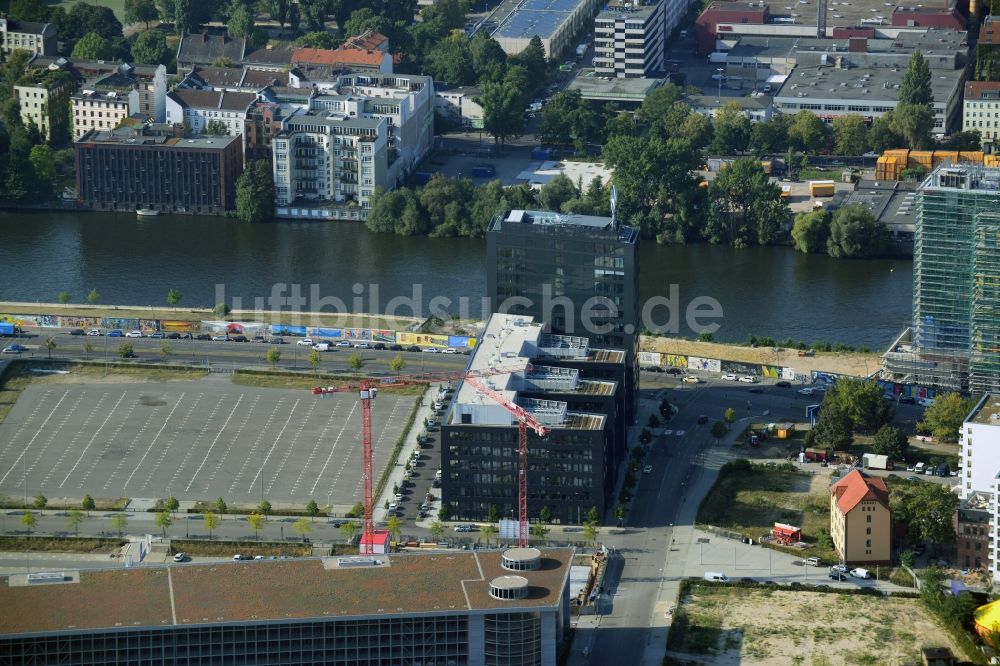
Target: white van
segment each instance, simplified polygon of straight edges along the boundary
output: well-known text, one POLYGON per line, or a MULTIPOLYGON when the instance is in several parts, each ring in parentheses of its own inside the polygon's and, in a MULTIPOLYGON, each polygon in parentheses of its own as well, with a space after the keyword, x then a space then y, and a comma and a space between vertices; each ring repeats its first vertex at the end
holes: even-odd
POLYGON ((321 342, 322 343, 317 343, 313 345, 313 350, 324 352, 329 351, 330 348, 329 343, 321 342))
POLYGON ((728 582, 728 577, 724 573, 718 572, 704 572, 704 580, 714 582, 728 582))
POLYGON ((915 466, 913 471, 917 474, 923 474, 925 470, 925 463, 923 462, 918 462, 915 466))

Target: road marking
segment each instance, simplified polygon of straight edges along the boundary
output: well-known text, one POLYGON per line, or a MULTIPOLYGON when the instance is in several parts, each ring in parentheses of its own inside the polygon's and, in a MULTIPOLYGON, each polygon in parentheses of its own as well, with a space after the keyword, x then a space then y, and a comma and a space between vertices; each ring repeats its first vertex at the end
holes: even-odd
POLYGON ((240 394, 230 413, 222 427, 219 431, 206 452, 205 456, 195 472, 191 477, 188 484, 185 488, 185 492, 190 491, 195 479, 201 471, 209 457, 214 447, 225 430, 241 402, 245 394, 240 394))
POLYGON ((200 393, 195 395, 190 407, 185 414, 178 427, 174 429, 165 445, 160 448, 160 454, 158 460, 152 468, 143 486, 146 490, 153 491, 151 487, 154 476, 172 448, 177 438, 179 432, 183 432, 186 425, 191 416, 204 397, 204 393, 200 393))
MULTIPOLYGON (((338 444, 345 431, 351 423, 354 413, 358 406, 359 400, 352 401, 352 406, 339 431, 330 449, 330 452, 319 473, 310 491, 310 495, 313 495, 332 458, 338 444)), ((336 474, 331 484, 331 488, 335 488, 338 479, 343 469, 336 474)))
POLYGON ((217 463, 208 478, 206 488, 212 484, 225 461, 227 460, 233 447, 240 439, 242 432, 249 421, 251 416, 255 413, 257 404, 262 396, 258 395, 254 397, 253 401, 245 412, 243 420, 231 439, 229 444, 224 452, 220 455, 217 463))
POLYGON ((313 400, 309 403, 309 407, 306 414, 300 419, 298 427, 285 450, 285 455, 272 475, 271 481, 266 487, 266 492, 270 493, 274 485, 284 468, 290 456, 293 449, 301 434, 306 423, 310 418, 319 400, 313 400))
MULTIPOLYGON (((61 419, 50 434, 33 462, 28 465, 27 470, 30 475, 35 468, 42 460, 46 452, 62 431, 68 421, 70 420, 77 409, 85 394, 81 392, 73 403, 65 413, 61 415, 61 419)), ((51 466, 49 472, 45 478, 47 480, 49 475, 51 475, 51 466)), ((42 488, 41 483, 38 488, 42 488)), ((67 390, 67 397, 69 393, 67 390)))
POLYGON ((108 397, 108 393, 102 393, 96 405, 90 409, 86 418, 68 444, 63 447, 62 453, 56 461, 50 466, 50 470, 42 480, 41 487, 46 487, 49 479, 56 471, 75 446, 77 441, 85 432, 90 422, 100 411, 101 406, 108 397))
POLYGON ((68 391, 63 394, 39 427, 36 429, 35 433, 29 441, 24 446, 20 454, 15 460, 11 467, 0 479, 0 485, 2 485, 6 479, 26 454, 31 445, 43 430, 48 422, 57 411, 59 406, 68 395, 68 391))
POLYGON ((45 403, 53 393, 51 390, 46 390, 41 396, 29 414, 25 418, 21 426, 8 442, 0 454, 0 459, 6 458, 9 449, 16 443, 21 441, 20 436, 23 431, 35 420, 37 414, 42 408, 45 403))
POLYGON ((139 401, 131 402, 129 409, 104 445, 100 453, 94 460, 87 472, 83 476, 77 488, 82 489, 90 475, 98 465, 110 448, 124 427, 139 401))
POLYGON ((250 449, 244 457, 243 462, 229 489, 229 494, 233 493, 240 479, 248 467, 250 460, 254 458, 254 454, 270 426, 275 417, 280 411, 284 403, 284 398, 280 398, 274 406, 263 425, 259 430, 258 435, 250 449))
POLYGON ((256 475, 254 477, 250 484, 247 492, 250 493, 257 480, 260 476, 272 453, 279 443, 284 432, 291 420, 296 408, 302 399, 297 399, 289 412, 285 423, 280 430, 271 447, 261 464, 256 475))
POLYGON ((334 421, 343 401, 334 401, 334 405, 332 410, 306 461, 301 467, 297 478, 291 487, 291 493, 295 495, 307 471, 312 468, 313 462, 318 454, 320 446, 325 440, 328 432, 333 425, 334 421))
MULTIPOLYGON (((124 467, 127 460, 131 453, 135 451, 137 443, 142 437, 144 433, 159 413, 159 407, 153 407, 149 415, 137 433, 132 437, 130 442, 123 452, 122 456, 118 463, 108 478, 102 489, 107 490, 112 484, 120 470, 124 467)), ((123 486, 123 496, 127 490, 127 481, 123 486)))
POLYGON ((149 445, 129 476, 124 483, 124 488, 128 486, 135 474, 141 466, 152 449, 154 445, 166 427, 170 419, 181 403, 186 394, 185 392, 182 392, 175 402, 175 404, 165 418, 162 425, 155 435, 150 441, 149 445))
POLYGON ((205 423, 199 431, 197 437, 193 440, 191 445, 184 454, 183 459, 167 485, 165 490, 169 491, 177 481, 188 461, 195 450, 199 441, 203 438, 210 425, 214 423, 216 414, 225 401, 228 395, 223 393, 219 398, 206 419, 205 423))

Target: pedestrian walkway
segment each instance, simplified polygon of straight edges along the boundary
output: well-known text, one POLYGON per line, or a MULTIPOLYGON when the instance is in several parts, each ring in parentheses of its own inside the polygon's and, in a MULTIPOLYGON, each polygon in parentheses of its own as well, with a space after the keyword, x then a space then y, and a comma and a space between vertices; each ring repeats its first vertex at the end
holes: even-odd
MULTIPOLYGON (((437 418, 432 406, 439 394, 439 384, 430 384, 421 397, 413 423, 401 448, 397 459, 388 461, 387 465, 391 466, 388 479, 380 496, 374 499, 373 519, 377 522, 384 522, 388 519, 386 504, 394 502, 393 487, 403 487, 406 463, 412 450, 419 448, 418 437, 424 429, 423 425, 424 421, 437 418)), ((409 503, 413 518, 416 523, 416 507, 420 505, 419 499, 411 495, 409 503)), ((373 484, 377 484, 379 479, 373 479, 373 484)), ((442 442, 438 441, 436 445, 440 447, 442 442)))

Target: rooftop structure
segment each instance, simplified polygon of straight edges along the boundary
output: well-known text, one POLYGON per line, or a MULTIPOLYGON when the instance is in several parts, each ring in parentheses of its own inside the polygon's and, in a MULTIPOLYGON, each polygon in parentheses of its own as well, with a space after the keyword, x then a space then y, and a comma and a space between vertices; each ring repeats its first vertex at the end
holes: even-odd
POLYGON ((570 45, 570 41, 600 5, 599 0, 503 0, 481 25, 480 29, 488 31, 509 56, 522 52, 535 35, 541 39, 547 57, 556 58, 570 45))
POLYGON ((664 79, 658 78, 635 77, 631 78, 619 78, 608 75, 602 75, 593 68, 581 68, 576 75, 570 82, 566 89, 580 91, 582 98, 594 101, 613 101, 638 105, 654 90, 664 83, 664 79))
POLYGON ((288 85, 288 72, 276 72, 256 70, 244 67, 209 67, 195 66, 178 85, 179 88, 191 88, 205 90, 221 90, 235 92, 258 92, 269 86, 288 85))
POLYGON ((461 663, 484 663, 486 653, 523 654, 533 664, 555 664, 555 646, 568 624, 568 576, 573 550, 547 549, 539 551, 537 568, 506 569, 501 551, 446 552, 255 562, 237 562, 62 572, 46 578, 10 575, 0 585, 0 603, 6 611, 0 618, 0 657, 18 664, 28 657, 55 656, 78 663, 95 650, 120 657, 142 647, 145 661, 172 660, 178 653, 211 654, 216 664, 245 653, 244 644, 253 644, 257 660, 271 664, 292 649, 307 663, 340 665, 414 662, 445 658, 461 663), (518 625, 518 632, 496 631, 512 622, 518 625), (265 638, 280 630, 284 639, 279 643, 265 638), (58 646, 50 638, 59 635, 58 646))
POLYGON ((388 52, 377 49, 366 49, 341 47, 336 49, 296 48, 292 54, 292 64, 299 67, 314 66, 323 66, 336 70, 352 70, 361 71, 370 70, 386 74, 393 73, 393 58, 388 52))
POLYGON ((178 71, 186 71, 197 65, 204 66, 213 66, 220 60, 228 61, 237 66, 244 65, 252 69, 271 71, 280 71, 287 68, 291 60, 292 48, 273 48, 267 47, 254 49, 245 37, 233 38, 224 33, 206 32, 187 35, 179 42, 176 57, 178 71))
POLYGON ((640 4, 634 0, 613 0, 602 9, 595 20, 595 55, 593 63, 598 75, 619 78, 635 78, 650 77, 662 72, 664 68, 665 28, 665 0, 653 0, 640 4))

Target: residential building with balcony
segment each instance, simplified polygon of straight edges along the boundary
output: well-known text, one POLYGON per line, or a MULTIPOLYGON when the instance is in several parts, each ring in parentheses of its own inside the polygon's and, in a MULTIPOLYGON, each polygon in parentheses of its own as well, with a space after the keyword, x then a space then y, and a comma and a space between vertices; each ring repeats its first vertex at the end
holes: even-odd
POLYGON ((664 71, 665 23, 666 0, 654 0, 645 4, 639 4, 631 0, 614 0, 599 12, 595 21, 595 54, 593 62, 594 69, 598 76, 609 76, 617 78, 633 78, 652 77, 664 71))
POLYGON ((57 34, 55 26, 50 23, 44 23, 20 21, 0 16, 0 53, 7 56, 16 51, 24 51, 39 55, 55 55, 57 51, 57 34))

